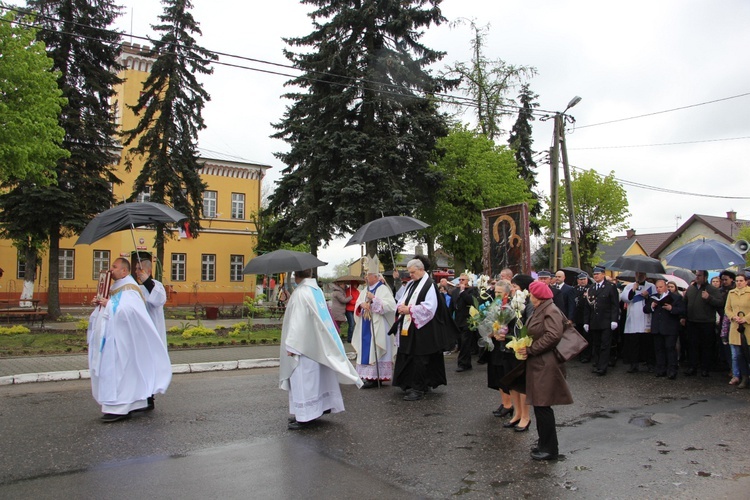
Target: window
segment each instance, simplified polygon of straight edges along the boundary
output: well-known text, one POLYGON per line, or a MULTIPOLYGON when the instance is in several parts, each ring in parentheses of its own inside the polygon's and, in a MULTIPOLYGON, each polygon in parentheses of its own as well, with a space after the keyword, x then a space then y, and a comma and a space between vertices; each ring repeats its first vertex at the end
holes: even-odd
POLYGON ((244 281, 244 276, 242 272, 244 268, 244 255, 230 255, 230 281, 244 281))
POLYGON ((173 253, 171 257, 171 281, 186 281, 186 254, 182 253, 173 253))
POLYGON ((203 194, 203 216, 206 218, 213 218, 217 217, 217 191, 205 191, 203 194))
POLYGON ((97 281, 99 278, 100 271, 104 270, 108 270, 110 266, 110 251, 101 251, 95 250, 93 253, 93 268, 92 278, 97 281))
POLYGON ((19 249, 17 260, 17 279, 25 279, 25 271, 26 267, 25 256, 19 249))
POLYGON ((145 190, 137 195, 137 202, 148 202, 150 201, 151 193, 151 186, 146 186, 145 190))
POLYGON ((74 261, 75 251, 72 249, 59 249, 59 279, 71 280, 74 279, 74 261))
POLYGON ((231 218, 234 219, 244 219, 245 205, 245 195, 241 193, 232 193, 231 218))
POLYGON ((216 254, 202 254, 201 279, 203 281, 215 281, 216 277, 215 269, 216 269, 216 254))

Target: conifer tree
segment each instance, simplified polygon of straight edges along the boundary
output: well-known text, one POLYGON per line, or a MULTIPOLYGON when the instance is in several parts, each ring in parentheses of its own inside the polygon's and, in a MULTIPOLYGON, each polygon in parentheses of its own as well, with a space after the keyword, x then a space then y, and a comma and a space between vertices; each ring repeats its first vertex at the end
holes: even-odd
POLYGON ((533 143, 531 122, 535 120, 533 113, 534 108, 539 107, 535 99, 539 96, 531 91, 528 84, 523 84, 519 95, 520 107, 517 119, 512 128, 508 142, 514 152, 520 175, 525 181, 531 193, 532 198, 537 203, 531 203, 530 210, 530 226, 533 232, 537 236, 541 234, 540 226, 537 220, 541 213, 542 206, 539 202, 540 197, 536 190, 537 183, 536 178, 536 163, 533 158, 534 152, 532 148, 533 143))
MULTIPOLYGON (((209 63, 216 59, 215 55, 197 44, 194 35, 202 35, 198 24, 190 12, 193 4, 188 0, 163 0, 164 10, 159 17, 160 23, 151 27, 162 36, 157 40, 151 40, 152 47, 146 55, 156 59, 138 101, 131 109, 140 117, 136 127, 124 132, 124 146, 134 145, 128 152, 126 163, 128 169, 132 168, 134 157, 143 157, 144 164, 136 179, 130 199, 134 199, 150 185, 150 201, 166 204, 187 215, 190 233, 196 236, 200 228, 203 192, 206 186, 200 177, 197 146, 199 131, 205 128, 202 111, 210 97, 197 78, 198 74, 208 75, 214 72, 209 63)), ((164 241, 171 233, 164 224, 158 224, 155 245, 159 261, 164 262, 164 241)))
POLYGON ((59 245, 61 236, 80 232, 92 217, 110 207, 113 199, 111 185, 120 182, 112 170, 118 159, 117 153, 116 128, 111 100, 115 94, 113 86, 121 81, 117 76, 121 35, 109 29, 120 14, 120 7, 112 0, 29 0, 28 7, 37 14, 38 38, 45 43, 49 55, 54 62, 52 69, 59 73, 58 84, 67 102, 60 115, 60 125, 66 130, 62 146, 70 152, 70 157, 59 160, 56 167, 57 184, 49 187, 28 186, 29 192, 25 202, 33 204, 33 208, 44 213, 49 234, 49 274, 48 309, 51 319, 59 316, 59 245))
MULTIPOLYGON (((316 29, 307 36, 285 39, 288 44, 300 52, 285 51, 285 55, 303 74, 287 83, 302 89, 284 95, 293 101, 280 122, 274 125, 278 131, 273 137, 284 139, 290 146, 290 151, 275 155, 287 165, 271 199, 268 210, 279 218, 267 235, 278 241, 308 242, 314 254, 320 243, 329 241, 336 235, 352 231, 382 215, 411 215, 420 204, 431 203, 440 177, 428 168, 436 140, 448 133, 445 117, 438 112, 433 95, 446 89, 447 81, 432 76, 426 68, 444 56, 419 42, 424 29, 444 21, 439 8, 440 0, 302 0, 317 9, 310 14, 316 29)), ((377 253, 376 243, 368 245, 368 255, 377 253)))

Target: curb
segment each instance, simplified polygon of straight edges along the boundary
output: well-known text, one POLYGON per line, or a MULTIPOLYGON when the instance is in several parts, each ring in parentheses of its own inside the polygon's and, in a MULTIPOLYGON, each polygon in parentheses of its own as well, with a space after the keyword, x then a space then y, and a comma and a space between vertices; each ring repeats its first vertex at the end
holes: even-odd
MULTIPOLYGON (((178 364, 172 365, 172 374, 197 373, 215 371, 226 371, 230 370, 277 367, 279 366, 279 358, 264 358, 262 359, 247 359, 235 361, 213 362, 207 362, 184 364, 178 364)), ((48 382, 89 379, 91 373, 87 370, 76 370, 38 373, 31 373, 0 377, 0 386, 22 384, 40 382, 48 382)))

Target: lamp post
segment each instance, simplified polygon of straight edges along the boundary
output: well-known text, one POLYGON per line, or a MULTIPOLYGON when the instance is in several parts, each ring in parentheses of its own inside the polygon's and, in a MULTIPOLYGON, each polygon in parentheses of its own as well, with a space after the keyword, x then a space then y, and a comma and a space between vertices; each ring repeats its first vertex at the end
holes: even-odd
POLYGON ((563 112, 555 114, 554 128, 553 147, 550 153, 551 177, 551 195, 553 248, 550 257, 550 268, 559 270, 562 266, 562 252, 559 221, 559 202, 558 197, 559 175, 559 157, 562 156, 564 177, 569 219, 571 249, 573 260, 572 265, 580 268, 580 257, 578 245, 578 238, 575 223, 575 218, 569 167, 565 135, 565 121, 572 118, 565 114, 568 110, 576 105, 581 101, 581 97, 575 96, 568 104, 563 112))

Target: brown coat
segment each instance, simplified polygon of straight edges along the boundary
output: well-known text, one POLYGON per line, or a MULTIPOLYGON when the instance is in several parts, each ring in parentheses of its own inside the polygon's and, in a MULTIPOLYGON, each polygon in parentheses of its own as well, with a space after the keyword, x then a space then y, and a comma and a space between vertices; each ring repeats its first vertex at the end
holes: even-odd
POLYGON ((526 389, 527 403, 536 406, 549 406, 569 404, 573 403, 572 395, 565 379, 566 375, 564 365, 558 361, 553 351, 562 336, 564 329, 565 316, 553 303, 552 299, 547 299, 540 303, 527 323, 528 335, 532 337, 533 343, 527 349, 528 357, 526 367, 526 389))

